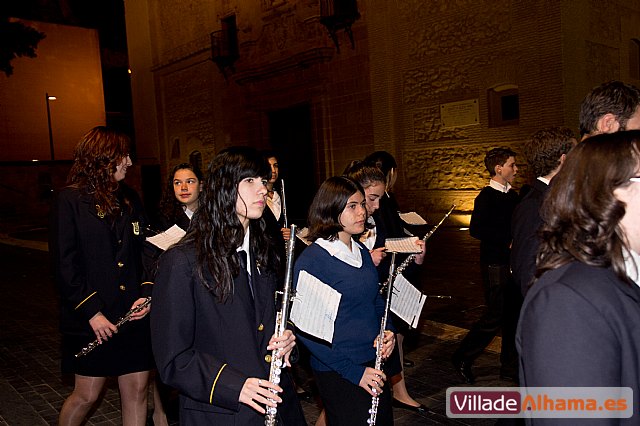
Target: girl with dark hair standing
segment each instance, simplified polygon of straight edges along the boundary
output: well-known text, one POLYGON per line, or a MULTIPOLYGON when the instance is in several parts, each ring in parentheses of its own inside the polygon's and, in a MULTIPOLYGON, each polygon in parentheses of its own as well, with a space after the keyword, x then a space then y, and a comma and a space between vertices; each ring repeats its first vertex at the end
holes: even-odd
MULTIPOLYGON (((198 207, 200 195, 202 191, 203 175, 200 169, 190 163, 182 163, 175 166, 169 174, 160 205, 160 214, 154 227, 155 232, 165 231, 176 225, 186 232, 189 228, 191 220, 198 207)), ((153 413, 152 417, 154 424, 158 426, 167 424, 171 420, 178 418, 178 407, 177 392, 165 384, 152 374, 154 402, 153 413)), ((163 251, 149 243, 146 246, 154 259, 158 258, 163 251)))
MULTIPOLYGON (((367 213, 363 189, 358 183, 346 177, 331 177, 323 183, 316 194, 309 211, 308 219, 309 231, 307 237, 313 243, 305 249, 296 262, 294 277, 295 283, 301 271, 305 271, 342 294, 334 327, 333 342, 329 344, 301 332, 300 339, 311 352, 311 364, 324 408, 328 426, 366 424, 373 396, 376 392, 380 397, 377 416, 378 425, 393 425, 393 417, 390 394, 385 373, 374 368, 376 356, 376 343, 386 302, 378 292, 378 275, 368 250, 354 239, 364 231, 367 213)), ((393 332, 386 330, 382 356, 386 359, 393 349, 395 341, 393 332)))
POLYGON ((201 171, 196 167, 189 163, 181 163, 173 168, 168 180, 160 205, 161 217, 159 226, 160 230, 166 230, 175 224, 186 231, 197 208, 202 187, 203 176, 201 171))
MULTIPOLYGON (((576 145, 568 155, 559 173, 555 176, 541 211, 543 222, 541 229, 542 239, 537 258, 537 279, 527 293, 521 312, 516 341, 520 358, 520 385, 528 387, 629 387, 633 390, 633 407, 640 405, 640 365, 637 360, 640 349, 640 224, 640 131, 628 131, 593 136, 576 145)), ((634 407, 633 417, 615 419, 615 424, 638 424, 638 414, 634 407)), ((558 419, 533 419, 535 424, 557 424, 558 419)), ((591 421, 598 424, 613 424, 612 418, 591 421)))
POLYGON ((86 134, 76 148, 72 167, 68 179, 70 185, 59 192, 52 214, 51 245, 56 280, 61 293, 62 372, 75 374, 75 385, 72 393, 63 403, 59 420, 60 425, 78 425, 85 421, 85 417, 99 397, 108 376, 117 376, 122 406, 122 421, 124 425, 144 425, 146 421, 148 376, 153 364, 149 338, 148 307, 132 315, 131 320, 120 331, 114 326, 117 320, 151 294, 152 282, 142 282, 142 245, 144 241, 145 218, 140 200, 136 193, 122 182, 132 162, 129 156, 129 138, 125 135, 101 126, 93 129, 86 134), (85 356, 74 356, 95 339, 102 344, 85 356))
POLYGON ((274 294, 277 286, 276 273, 280 260, 267 234, 262 216, 265 205, 267 167, 261 156, 253 149, 245 147, 232 147, 221 152, 212 160, 193 222, 186 236, 160 256, 151 322, 154 354, 161 379, 180 393, 180 422, 189 425, 264 425, 264 406, 278 406, 279 425, 306 425, 286 368, 279 384, 268 382, 271 351, 279 347, 286 363, 295 344, 295 337, 289 329, 280 337, 274 337, 275 311, 274 294), (278 397, 271 394, 270 389, 278 391, 278 397))
MULTIPOLYGON (((364 158, 364 164, 378 168, 383 174, 385 178, 385 185, 383 194, 379 198, 378 207, 372 214, 373 234, 369 239, 368 246, 372 251, 372 255, 385 246, 385 239, 407 237, 402 220, 399 215, 399 207, 391 191, 396 181, 397 175, 397 162, 391 154, 385 151, 376 151, 364 158)), ((404 376, 404 368, 408 365, 413 366, 413 361, 404 360, 403 345, 404 336, 409 330, 404 321, 393 315, 394 323, 398 327, 396 348, 389 362, 393 374, 390 380, 393 392, 393 403, 395 407, 413 411, 423 416, 427 416, 430 412, 429 408, 418 402, 408 393, 404 376)), ((417 281, 417 270, 415 266, 424 263, 426 245, 419 239, 416 243, 421 246, 422 251, 402 274, 411 281, 417 281)), ((391 257, 383 257, 376 264, 381 284, 387 280, 391 257)), ((399 264, 405 259, 405 255, 397 256, 396 263, 399 264)))

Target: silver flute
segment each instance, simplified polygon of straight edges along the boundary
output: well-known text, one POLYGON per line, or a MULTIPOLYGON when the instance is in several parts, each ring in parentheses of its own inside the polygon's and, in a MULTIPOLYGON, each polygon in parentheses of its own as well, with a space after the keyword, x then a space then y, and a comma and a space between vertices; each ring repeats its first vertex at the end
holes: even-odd
MULTIPOLYGON (((450 216, 457 205, 453 204, 450 209, 438 223, 421 239, 425 242, 430 238, 445 220, 450 216)), ((416 257, 416 254, 412 254, 406 258, 396 269, 395 275, 402 274, 403 272, 416 257)), ((387 291, 389 281, 392 277, 390 274, 389 277, 380 287, 380 293, 383 294, 387 291)))
MULTIPOLYGON (((284 285, 283 290, 278 292, 281 296, 281 309, 276 313, 275 334, 278 337, 283 335, 286 329, 289 315, 290 303, 295 293, 291 289, 292 280, 293 278, 294 252, 296 236, 296 225, 292 223, 289 227, 290 231, 290 236, 286 246, 286 267, 284 285)), ((285 367, 284 361, 280 355, 281 349, 279 348, 272 351, 270 368, 269 381, 275 384, 280 384, 281 369, 285 367)), ((272 407, 268 406, 266 409, 265 426, 274 426, 277 422, 277 407, 272 407)), ((277 394, 276 390, 270 389, 272 393, 277 394)), ((273 402, 275 400, 269 399, 273 402)))
MULTIPOLYGON (((395 261, 396 253, 392 251, 392 258, 389 272, 390 282, 390 289, 387 293, 384 313, 381 321, 381 325, 376 345, 376 350, 375 369, 381 370, 383 365, 383 360, 382 353, 384 345, 384 340, 389 311, 390 308, 391 296, 393 292, 393 282, 397 274, 395 272, 395 261)), ((372 397, 372 403, 369 412, 370 416, 366 423, 370 426, 375 426, 379 401, 379 397, 375 390, 373 390, 374 394, 372 397)))
MULTIPOLYGON (((148 306, 151 302, 151 297, 147 297, 143 302, 136 306, 132 308, 122 317, 115 323, 115 327, 118 329, 124 324, 130 320, 132 315, 141 311, 148 306)), ((82 349, 79 353, 75 354, 76 358, 86 355, 101 344, 98 339, 97 339, 92 342, 86 347, 82 349)))

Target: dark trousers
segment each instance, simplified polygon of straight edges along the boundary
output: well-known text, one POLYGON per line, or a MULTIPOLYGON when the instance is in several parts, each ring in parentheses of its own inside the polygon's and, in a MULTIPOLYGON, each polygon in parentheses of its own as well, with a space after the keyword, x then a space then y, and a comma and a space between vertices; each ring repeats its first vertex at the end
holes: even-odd
MULTIPOLYGON (((314 371, 316 381, 325 411, 327 426, 341 426, 366 425, 370 415, 369 410, 372 404, 372 396, 362 388, 348 381, 335 372, 322 372, 314 371)), ((391 390, 387 380, 383 388, 383 392, 379 395, 379 399, 376 422, 376 426, 386 426, 393 425, 393 415, 391 401, 391 390)))
POLYGON ((515 335, 522 298, 511 276, 509 265, 492 265, 482 264, 481 269, 485 296, 486 310, 482 317, 474 324, 469 332, 462 341, 453 356, 454 360, 472 362, 478 357, 497 334, 502 329, 502 344, 500 358, 503 372, 508 373, 517 377, 517 352, 515 346, 515 335))

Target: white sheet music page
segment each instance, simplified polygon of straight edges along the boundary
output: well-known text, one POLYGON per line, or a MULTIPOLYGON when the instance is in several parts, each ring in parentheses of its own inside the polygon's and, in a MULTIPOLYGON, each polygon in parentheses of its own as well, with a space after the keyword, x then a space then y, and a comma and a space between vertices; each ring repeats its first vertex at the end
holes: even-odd
POLYGON ((334 331, 334 325, 338 310, 339 305, 341 298, 341 294, 312 275, 303 270, 299 275, 296 288, 296 294, 293 301, 290 314, 290 318, 295 325, 303 331, 328 342, 332 343, 334 331))
POLYGON ((402 220, 406 223, 410 225, 426 225, 427 223, 425 219, 420 216, 417 212, 408 212, 406 213, 400 213, 399 215, 402 220))
POLYGON ((161 249, 166 250, 172 245, 179 241, 186 233, 184 230, 177 225, 173 225, 172 227, 163 232, 151 237, 147 237, 146 240, 161 249))
POLYGON ((415 287, 401 274, 396 277, 393 286, 393 291, 390 308, 392 312, 405 321, 412 328, 417 328, 420 315, 427 297, 424 295, 415 287))
POLYGON ((421 253, 421 247, 415 243, 419 237, 414 236, 406 238, 387 238, 385 241, 385 247, 387 252, 406 253, 421 253))

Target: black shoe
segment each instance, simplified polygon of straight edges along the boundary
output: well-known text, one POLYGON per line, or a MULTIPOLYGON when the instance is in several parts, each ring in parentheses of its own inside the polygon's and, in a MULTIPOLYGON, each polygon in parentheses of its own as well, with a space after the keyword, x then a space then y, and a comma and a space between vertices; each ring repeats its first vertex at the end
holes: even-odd
POLYGON ((418 406, 413 406, 402 402, 394 398, 393 397, 392 403, 392 407, 404 409, 415 412, 421 415, 426 417, 433 413, 433 411, 423 404, 421 404, 418 406))
POLYGON ((463 378, 467 384, 471 384, 475 383, 475 378, 472 372, 471 367, 471 362, 464 360, 460 361, 453 359, 453 363, 456 370, 463 378))
POLYGON ((406 368, 410 368, 415 366, 415 362, 411 360, 405 358, 403 362, 403 366, 406 368))

